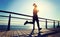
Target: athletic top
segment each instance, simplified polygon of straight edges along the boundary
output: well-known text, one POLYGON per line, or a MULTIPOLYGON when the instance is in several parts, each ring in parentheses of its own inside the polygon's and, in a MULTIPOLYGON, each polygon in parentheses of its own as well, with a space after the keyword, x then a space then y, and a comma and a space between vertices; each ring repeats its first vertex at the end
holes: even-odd
POLYGON ((37 8, 34 8, 33 11, 33 16, 37 16, 38 11, 37 8))

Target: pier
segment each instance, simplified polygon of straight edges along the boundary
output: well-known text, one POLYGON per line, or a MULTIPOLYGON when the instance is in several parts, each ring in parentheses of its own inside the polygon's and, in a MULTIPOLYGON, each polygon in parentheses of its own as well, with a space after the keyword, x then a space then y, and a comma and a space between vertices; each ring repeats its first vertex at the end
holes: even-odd
MULTIPOLYGON (((15 17, 11 16, 13 14, 21 16, 30 17, 32 18, 34 16, 23 14, 13 12, 0 10, 1 13, 8 13, 9 15, 10 16, 1 15, 0 16, 1 17, 8 17, 8 21, 7 30, 4 31, 0 30, 0 37, 29 37, 30 32, 31 34, 32 29, 28 30, 10 30, 11 20, 11 18, 13 18, 25 20, 33 20, 31 19, 18 17, 15 17), (27 32, 26 33, 26 31, 27 31, 27 32)), ((39 17, 38 18, 43 20, 39 20, 39 22, 44 22, 45 24, 45 28, 42 28, 41 33, 40 33, 42 37, 59 37, 60 35, 60 21, 58 20, 50 19, 39 17), (54 23, 53 24, 53 28, 48 28, 48 23, 54 23), (55 25, 57 22, 58 25, 57 26, 55 25), (53 22, 51 22, 51 21, 52 21, 53 22)), ((37 37, 38 33, 37 29, 33 31, 36 32, 31 36, 33 37, 37 37)), ((23 23, 24 23, 24 22, 23 21, 23 23)))

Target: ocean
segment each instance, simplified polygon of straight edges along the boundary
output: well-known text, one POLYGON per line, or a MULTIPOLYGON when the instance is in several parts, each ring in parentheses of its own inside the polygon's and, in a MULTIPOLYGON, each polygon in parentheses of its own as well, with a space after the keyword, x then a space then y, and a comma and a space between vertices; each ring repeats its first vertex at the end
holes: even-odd
MULTIPOLYGON (((10 30, 20 30, 24 29, 22 30, 27 29, 33 29, 29 27, 31 26, 23 26, 11 25, 10 28, 10 30)), ((7 30, 7 25, 0 25, 0 30, 7 30)), ((48 26, 48 28, 54 28, 52 26, 48 26)), ((56 25, 56 27, 57 27, 57 26, 56 25)), ((42 28, 43 28, 43 27, 42 26, 42 28)))
MULTIPOLYGON (((11 25, 10 28, 10 30, 18 30, 25 29, 29 29, 29 26, 21 26, 11 25)), ((0 30, 7 30, 7 25, 0 25, 0 30)))

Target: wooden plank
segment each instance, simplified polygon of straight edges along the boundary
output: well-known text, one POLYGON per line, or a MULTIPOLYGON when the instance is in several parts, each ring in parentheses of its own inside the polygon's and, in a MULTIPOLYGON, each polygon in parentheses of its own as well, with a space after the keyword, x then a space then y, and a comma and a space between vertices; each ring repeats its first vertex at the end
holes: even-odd
POLYGON ((18 30, 17 32, 19 36, 20 37, 24 37, 24 34, 22 33, 23 31, 22 30, 18 30))
POLYGON ((5 34, 5 37, 10 37, 10 34, 8 30, 5 34))
POLYGON ((14 31, 12 30, 9 32, 11 33, 10 37, 13 37, 14 33, 14 31))
POLYGON ((0 32, 0 37, 2 37, 5 32, 0 32))
POLYGON ((18 31, 14 31, 14 33, 13 37, 19 37, 18 33, 16 32, 18 31))
POLYGON ((7 31, 6 36, 7 37, 12 37, 12 33, 13 35, 12 31, 7 31))
POLYGON ((0 37, 6 37, 6 32, 8 31, 4 31, 2 32, 0 37))

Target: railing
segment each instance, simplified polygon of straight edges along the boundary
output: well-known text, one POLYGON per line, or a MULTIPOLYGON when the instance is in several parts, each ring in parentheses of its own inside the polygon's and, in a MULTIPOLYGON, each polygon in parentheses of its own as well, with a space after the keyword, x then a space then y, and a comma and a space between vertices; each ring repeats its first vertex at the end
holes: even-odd
MULTIPOLYGON (((33 19, 22 18, 18 17, 14 17, 10 15, 12 14, 16 14, 17 15, 29 17, 34 17, 32 16, 23 14, 17 13, 6 11, 0 10, 0 12, 7 13, 9 13, 9 16, 1 15, 0 16, 1 17, 9 17, 7 30, 11 30, 10 29, 11 18, 14 18, 26 20, 31 20, 33 19)), ((55 28, 55 24, 57 21, 58 25, 57 27, 59 27, 59 25, 60 21, 56 20, 49 19, 38 17, 40 19, 46 20, 44 21, 39 20, 42 22, 45 22, 45 26, 47 30, 48 26, 47 26, 49 21, 47 20, 53 21, 53 28, 55 28)))

